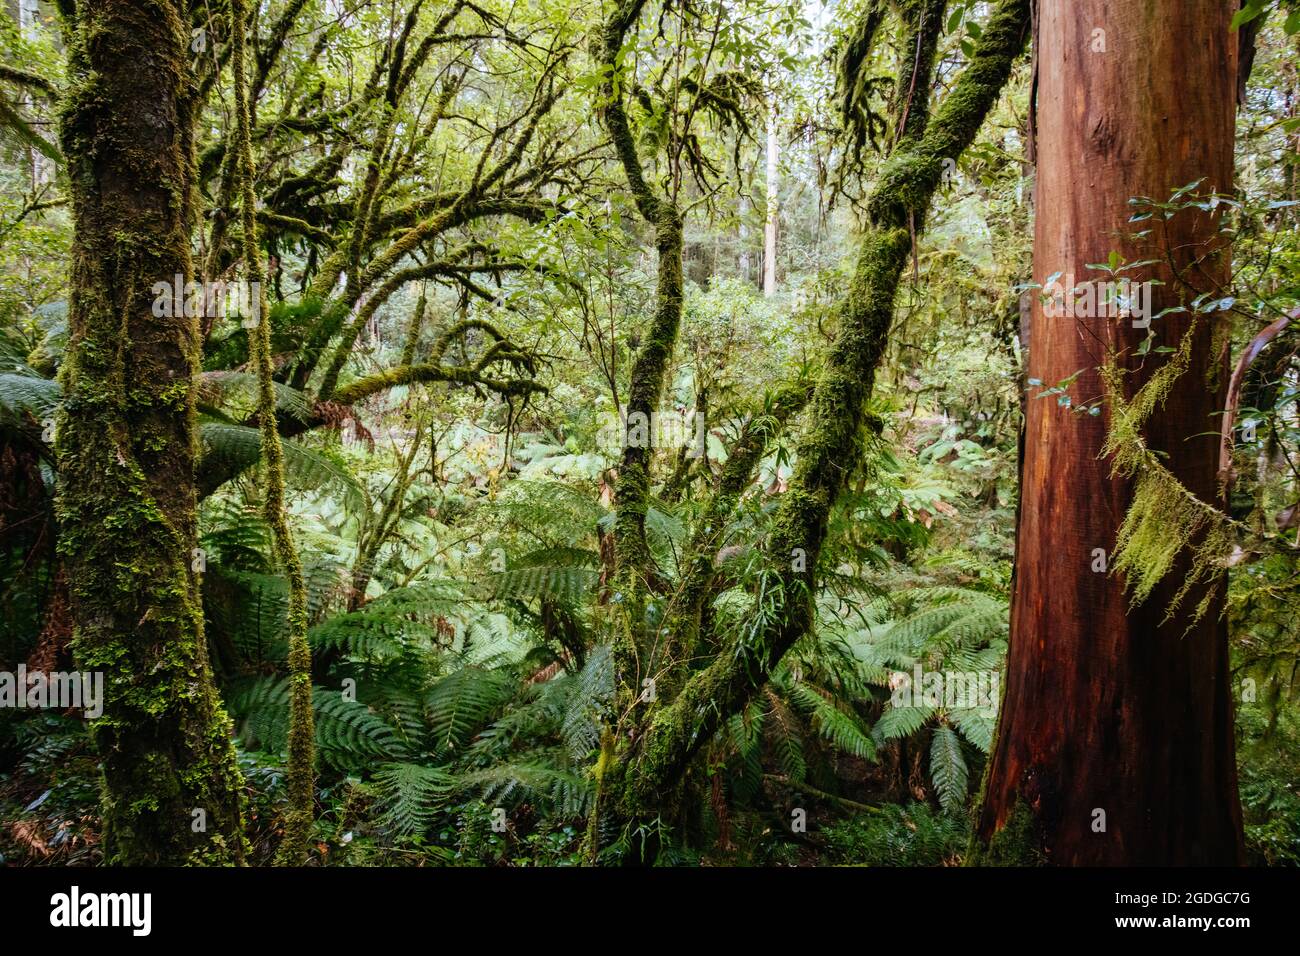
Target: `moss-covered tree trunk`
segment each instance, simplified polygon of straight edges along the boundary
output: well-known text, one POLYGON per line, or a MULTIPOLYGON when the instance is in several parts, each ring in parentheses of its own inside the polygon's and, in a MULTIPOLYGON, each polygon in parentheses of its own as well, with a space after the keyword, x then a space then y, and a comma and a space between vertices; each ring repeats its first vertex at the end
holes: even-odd
POLYGON ((107 860, 123 864, 242 863, 241 784, 229 724, 213 686, 198 594, 196 547, 194 375, 199 351, 197 320, 168 294, 156 309, 155 284, 191 276, 192 104, 187 61, 189 34, 183 4, 166 0, 83 0, 66 30, 70 43, 70 88, 63 108, 61 138, 67 162, 75 226, 69 315, 70 341, 62 374, 66 401, 57 439, 60 470, 59 516, 75 627, 73 649, 79 668, 105 674, 104 715, 91 726, 104 773, 104 840, 107 860))
MULTIPOLYGON (((972 859, 977 862, 1177 865, 1238 863, 1242 854, 1222 587, 1205 617, 1193 622, 1194 595, 1168 620, 1165 611, 1189 569, 1185 557, 1147 600, 1132 610, 1123 576, 1108 572, 1118 528, 1133 500, 1134 480, 1114 475, 1102 451, 1113 410, 1093 417, 1032 397, 1028 403, 1009 657, 1004 698, 972 859)), ((1076 0, 1039 5, 1038 164, 1034 275, 1040 284, 1056 273, 1079 283, 1108 278, 1086 264, 1105 263, 1114 249, 1133 262, 1153 258, 1150 240, 1118 238, 1133 211, 1130 196, 1168 197, 1172 189, 1203 178, 1206 191, 1232 188, 1236 43, 1228 28, 1236 3, 1076 0)), ((1187 313, 1174 313, 1151 322, 1159 346, 1177 346, 1191 334, 1189 366, 1146 425, 1145 438, 1177 479, 1205 502, 1216 502, 1216 441, 1227 366, 1203 316, 1194 329, 1187 313)), ((1148 379, 1166 356, 1137 354, 1149 330, 1123 318, 1051 315, 1034 302, 1028 375, 1049 386, 1081 371, 1071 395, 1089 401, 1103 393, 1098 369, 1116 354, 1130 390, 1148 379)), ((1217 218, 1179 214, 1152 231, 1182 269, 1217 246, 1217 218)), ((1147 301, 1150 316, 1191 296, 1164 265, 1126 275, 1163 280, 1147 301)), ((1226 251, 1221 250, 1185 276, 1208 292, 1227 275, 1226 251)))
POLYGON ((612 13, 604 28, 602 52, 607 75, 602 87, 602 115, 638 211, 654 229, 658 271, 654 312, 632 362, 623 431, 622 454, 615 487, 614 562, 612 614, 613 644, 621 709, 631 704, 641 693, 642 680, 655 680, 661 671, 664 646, 645 626, 647 584, 654 577, 653 562, 646 540, 646 518, 651 490, 652 428, 681 323, 683 297, 683 219, 671 197, 659 194, 644 178, 641 161, 624 105, 623 46, 627 34, 635 28, 646 0, 623 0, 612 13))
POLYGON ((307 594, 301 559, 289 527, 285 496, 284 456, 277 419, 265 277, 258 246, 254 186, 255 171, 252 157, 250 92, 246 68, 247 48, 244 25, 247 15, 247 0, 231 0, 231 65, 236 114, 236 176, 239 186, 243 255, 247 280, 254 289, 258 304, 255 328, 250 332, 250 350, 258 377, 258 413, 260 441, 267 477, 264 513, 272 532, 275 551, 288 583, 287 629, 290 696, 290 720, 287 747, 286 789, 288 797, 283 837, 276 861, 285 865, 301 865, 307 861, 315 807, 314 769, 315 753, 311 652, 307 637, 307 594))

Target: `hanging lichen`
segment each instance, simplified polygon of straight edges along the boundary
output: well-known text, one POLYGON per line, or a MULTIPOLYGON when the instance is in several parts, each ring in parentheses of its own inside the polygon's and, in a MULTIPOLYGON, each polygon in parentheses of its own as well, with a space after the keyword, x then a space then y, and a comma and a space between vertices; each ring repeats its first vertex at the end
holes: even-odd
POLYGON ((1132 502, 1119 529, 1116 541, 1113 569, 1124 576, 1134 607, 1146 600, 1184 554, 1191 564, 1166 609, 1166 620, 1171 618, 1189 592, 1198 584, 1208 585, 1190 618, 1189 625, 1203 618, 1219 594, 1224 562, 1235 540, 1234 522, 1219 509, 1197 497, 1180 482, 1142 437, 1142 425, 1168 398, 1178 380, 1188 372, 1197 324, 1192 324, 1167 362, 1129 399, 1124 398, 1123 382, 1125 373, 1114 357, 1099 370, 1111 418, 1101 455, 1111 457, 1113 476, 1136 479, 1132 502))

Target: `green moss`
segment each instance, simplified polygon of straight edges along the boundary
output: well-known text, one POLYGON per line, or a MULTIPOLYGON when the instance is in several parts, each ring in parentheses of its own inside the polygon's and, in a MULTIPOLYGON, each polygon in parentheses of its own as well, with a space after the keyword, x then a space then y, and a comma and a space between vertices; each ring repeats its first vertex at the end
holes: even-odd
MULTIPOLYGON (((259 382, 258 416, 263 458, 266 463, 267 481, 264 515, 271 526, 275 550, 289 583, 289 603, 287 615, 290 706, 287 777, 288 805, 285 816, 284 836, 276 859, 280 864, 300 865, 306 862, 314 820, 315 802, 314 779, 315 750, 311 674, 311 653, 307 638, 307 594, 301 560, 288 525, 285 498, 283 450, 277 422, 269 321, 260 321, 252 332, 251 345, 259 382)), ((238 170, 244 262, 249 281, 260 291, 259 316, 268 315, 263 272, 257 241, 256 205, 251 144, 250 111, 246 69, 246 42, 243 25, 247 18, 247 0, 232 0, 231 68, 234 79, 236 114, 236 158, 238 170)))
POLYGON ((1017 800, 1007 820, 985 843, 977 835, 973 836, 965 861, 967 866, 1043 866, 1048 861, 1042 849, 1041 829, 1033 812, 1023 801, 1017 800))
POLYGON ((188 32, 182 8, 175 3, 119 1, 79 9, 66 23, 71 81, 59 113, 75 223, 69 318, 70 339, 61 374, 66 399, 58 435, 60 550, 65 557, 74 625, 72 652, 80 668, 104 673, 103 716, 90 725, 103 772, 105 860, 124 865, 243 862, 241 785, 229 724, 213 689, 197 585, 187 562, 195 538, 193 381, 199 336, 193 322, 158 323, 151 315, 149 290, 160 277, 189 273, 190 192, 192 115, 185 75, 188 32), (146 74, 154 95, 142 107, 139 63, 146 59, 156 68, 146 74), (204 810, 206 827, 192 826, 196 809, 204 810), (159 197, 157 182, 170 187, 159 197))

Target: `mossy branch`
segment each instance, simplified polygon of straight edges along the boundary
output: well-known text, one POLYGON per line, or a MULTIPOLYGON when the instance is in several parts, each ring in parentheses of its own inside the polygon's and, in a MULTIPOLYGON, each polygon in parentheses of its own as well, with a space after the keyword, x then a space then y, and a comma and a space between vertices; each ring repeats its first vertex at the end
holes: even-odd
MULTIPOLYGON (((627 761, 621 783, 624 812, 634 817, 652 811, 668 782, 679 778, 691 758, 729 715, 736 712, 764 682, 783 654, 811 627, 816 569, 831 510, 845 483, 852 463, 860 460, 859 444, 876 369, 884 353, 898 284, 911 246, 909 218, 920 228, 941 174, 943 157, 957 157, 972 141, 1003 88, 1024 45, 1029 25, 1029 0, 1002 0, 992 13, 970 62, 921 135, 903 141, 876 186, 870 201, 871 224, 860 243, 856 270, 842 308, 838 335, 812 398, 809 426, 799 440, 795 472, 785 493, 766 549, 775 580, 765 584, 775 590, 776 607, 743 645, 726 649, 714 662, 691 678, 671 705, 658 710, 627 761), (790 560, 797 550, 803 561, 790 560)), ((927 29, 939 30, 943 24, 934 21, 927 29)), ((929 89, 928 75, 917 88, 929 89)))
POLYGON ((236 142, 244 257, 247 278, 259 295, 259 318, 250 338, 259 384, 258 415, 267 479, 264 514, 272 529, 275 548, 289 584, 288 624, 290 699, 287 781, 288 798, 284 834, 276 861, 284 865, 305 864, 315 815, 314 771, 315 751, 310 649, 307 639, 307 593, 301 560, 289 528, 286 509, 283 449, 277 423, 275 386, 264 272, 257 243, 256 204, 244 27, 247 0, 231 0, 231 59, 236 111, 236 142))
MULTIPOLYGON (((785 387, 773 396, 769 406, 746 423, 715 482, 715 491, 697 522, 683 552, 683 577, 667 613, 664 630, 668 632, 669 642, 664 654, 671 668, 678 670, 690 659, 700 639, 702 610, 713 591, 716 574, 715 557, 742 495, 752 482, 755 469, 773 440, 812 398, 812 382, 800 381, 785 387)), ((660 687, 665 693, 675 689, 676 679, 660 679, 660 687)))

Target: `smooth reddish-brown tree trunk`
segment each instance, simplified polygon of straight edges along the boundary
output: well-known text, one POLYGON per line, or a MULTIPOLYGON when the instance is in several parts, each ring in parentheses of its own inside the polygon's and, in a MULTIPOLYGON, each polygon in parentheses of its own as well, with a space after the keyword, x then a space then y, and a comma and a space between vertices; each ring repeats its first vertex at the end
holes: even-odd
MULTIPOLYGON (((1167 622, 1166 609, 1188 566, 1184 559, 1144 603, 1132 609, 1121 575, 1093 570, 1098 548, 1113 558, 1117 530, 1132 500, 1133 481, 1112 477, 1110 462, 1100 457, 1109 416, 1073 412, 1033 389, 1028 403, 1009 656, 998 734, 987 775, 973 861, 1068 864, 1234 864, 1242 861, 1241 817, 1237 791, 1226 633, 1220 602, 1189 628, 1197 593, 1167 622)), ((1130 261, 1157 257, 1150 239, 1131 239, 1129 197, 1168 198, 1174 189, 1205 177, 1199 192, 1232 188, 1237 38, 1228 29, 1236 4, 1213 0, 1041 0, 1038 16, 1037 178, 1034 277, 1041 284, 1059 272, 1080 282, 1107 278, 1086 264, 1106 262, 1113 249, 1130 261)), ((1226 354, 1212 348, 1210 323, 1201 319, 1190 366, 1143 432, 1185 486, 1206 501, 1216 502, 1216 438, 1226 379, 1226 354)), ((1134 353, 1148 333, 1125 318, 1050 317, 1036 298, 1029 345, 1029 377, 1049 387, 1081 371, 1069 392, 1076 406, 1102 396, 1098 367, 1118 352, 1129 396, 1167 357, 1134 353)), ((1219 223, 1210 215, 1179 214, 1169 221, 1168 247, 1185 264, 1215 241, 1219 223)), ((1134 279, 1157 279, 1150 315, 1180 301, 1179 287, 1163 265, 1128 273, 1134 279)), ((1177 346, 1190 326, 1187 313, 1153 320, 1158 345, 1177 346)), ((1194 280, 1206 291, 1227 276, 1226 248, 1194 280)))

